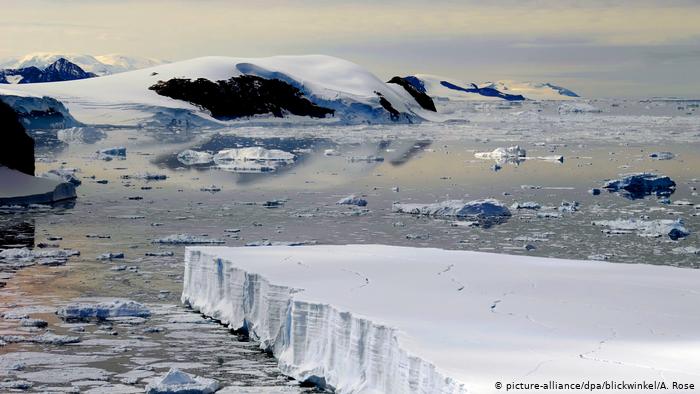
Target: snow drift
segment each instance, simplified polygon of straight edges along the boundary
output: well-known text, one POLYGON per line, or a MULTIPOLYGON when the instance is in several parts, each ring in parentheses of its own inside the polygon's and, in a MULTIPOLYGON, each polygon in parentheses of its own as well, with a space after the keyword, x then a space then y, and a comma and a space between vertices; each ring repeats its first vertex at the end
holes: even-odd
POLYGON ((578 382, 581 376, 591 379, 648 380, 650 371, 662 371, 665 381, 693 381, 700 358, 697 307, 700 297, 696 289, 700 271, 663 266, 619 264, 375 245, 247 248, 201 247, 186 249, 182 302, 235 328, 243 328, 275 355, 283 372, 298 379, 326 383, 340 393, 467 393, 491 393, 496 381, 545 381, 578 382))

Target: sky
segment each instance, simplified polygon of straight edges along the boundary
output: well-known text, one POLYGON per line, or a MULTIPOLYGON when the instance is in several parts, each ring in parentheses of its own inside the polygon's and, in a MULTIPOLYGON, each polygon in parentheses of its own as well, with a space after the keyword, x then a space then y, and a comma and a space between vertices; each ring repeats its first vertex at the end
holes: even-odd
POLYGON ((529 0, 456 1, 448 0, 416 1, 347 0, 253 1, 219 0, 2 0, 4 18, 0 24, 0 58, 19 56, 33 52, 84 53, 95 55, 117 53, 163 59, 173 61, 208 55, 255 57, 282 54, 324 54, 342 57, 362 65, 383 78, 416 73, 430 73, 470 82, 509 80, 552 82, 570 88, 586 97, 631 97, 672 96, 700 98, 700 0, 611 0, 607 1, 529 0))

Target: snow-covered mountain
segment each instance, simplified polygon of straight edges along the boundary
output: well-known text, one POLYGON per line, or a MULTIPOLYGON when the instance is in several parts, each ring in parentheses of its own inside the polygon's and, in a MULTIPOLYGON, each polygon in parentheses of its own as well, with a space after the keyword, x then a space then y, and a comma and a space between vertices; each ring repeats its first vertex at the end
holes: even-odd
POLYGON ((271 114, 288 116, 292 114, 303 115, 311 109, 314 114, 324 114, 319 121, 328 123, 409 122, 435 118, 438 114, 424 110, 406 90, 399 85, 386 83, 362 67, 343 59, 320 55, 280 56, 262 58, 204 57, 91 79, 59 83, 12 85, 4 90, 4 95, 13 90, 19 95, 47 96, 62 102, 79 122, 90 124, 145 125, 154 124, 224 124, 241 114, 231 114, 209 105, 208 97, 215 94, 237 104, 249 98, 255 102, 249 116, 256 116, 253 120, 274 121, 271 114), (275 84, 262 82, 276 79, 275 84), (266 98, 273 101, 263 102, 266 98))
POLYGON ((568 89, 548 83, 543 83, 504 81, 480 83, 464 82, 451 78, 426 74, 418 74, 403 78, 412 82, 414 86, 422 90, 430 96, 436 99, 446 99, 455 101, 468 100, 497 100, 518 101, 526 99, 537 100, 566 100, 579 97, 576 93, 568 89))
POLYGON ((105 75, 146 68, 165 63, 164 61, 155 59, 117 54, 99 55, 95 56, 83 54, 37 52, 18 57, 11 58, 0 61, 0 68, 5 69, 16 69, 30 67, 35 67, 42 69, 62 58, 63 58, 77 65, 85 71, 100 75, 105 75))
POLYGON ((96 75, 90 72, 86 72, 81 68, 75 64, 63 58, 60 58, 44 68, 40 68, 32 66, 15 69, 0 69, 0 83, 8 84, 17 84, 66 81, 95 77, 96 75))
POLYGON ((527 82, 519 82, 508 80, 502 80, 495 82, 486 82, 478 86, 484 88, 492 88, 505 93, 522 95, 529 99, 536 100, 565 100, 580 97, 576 93, 566 88, 549 83, 527 82))

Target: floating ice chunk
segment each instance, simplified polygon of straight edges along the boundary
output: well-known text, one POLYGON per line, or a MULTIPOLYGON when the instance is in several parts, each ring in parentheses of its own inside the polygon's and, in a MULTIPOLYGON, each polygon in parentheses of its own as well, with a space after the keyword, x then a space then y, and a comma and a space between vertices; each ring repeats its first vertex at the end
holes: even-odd
POLYGON ((572 202, 566 201, 562 201, 561 205, 557 209, 561 212, 572 213, 578 211, 579 203, 576 201, 570 201, 572 202))
POLYGON ((127 316, 140 317, 150 317, 150 311, 143 304, 130 300, 114 300, 110 302, 94 303, 80 303, 70 304, 60 308, 56 313, 61 317, 65 319, 88 319, 90 318, 105 319, 112 317, 123 317, 127 316))
POLYGON ((546 161, 563 163, 564 161, 564 156, 560 155, 551 155, 549 156, 539 156, 535 157, 536 159, 546 161))
POLYGON ((172 256, 175 254, 171 251, 162 251, 160 252, 147 252, 146 251, 145 256, 158 257, 165 257, 172 256))
POLYGON ((676 183, 667 176, 658 175, 651 173, 638 173, 634 174, 626 174, 620 179, 608 180, 603 187, 609 191, 620 192, 626 197, 633 199, 640 198, 653 193, 659 196, 669 196, 675 191, 676 183))
POLYGON ((15 248, 13 249, 0 249, 0 260, 28 262, 33 262, 36 260, 49 259, 66 262, 69 257, 80 255, 80 251, 69 249, 55 249, 33 250, 26 248, 15 248))
POLYGON ((559 114, 565 114, 588 113, 598 113, 603 112, 599 109, 590 104, 581 102, 567 102, 559 105, 558 110, 559 114))
POLYGON ((261 241, 255 241, 249 242, 244 245, 247 247, 272 246, 298 246, 311 245, 315 245, 317 242, 313 240, 295 241, 277 241, 263 240, 261 241))
POLYGON ((12 335, 8 335, 0 336, 0 340, 4 341, 7 343, 31 343, 55 345, 61 345, 80 342, 80 338, 76 336, 57 335, 49 332, 47 332, 40 335, 34 336, 12 335))
POLYGON ((646 221, 634 219, 619 219, 615 220, 593 221, 592 225, 608 227, 609 230, 602 230, 609 234, 625 234, 635 232, 640 236, 645 237, 656 237, 667 236, 673 240, 685 237, 689 235, 690 231, 685 228, 682 219, 673 220, 669 219, 652 220, 646 221))
POLYGON ((28 318, 26 319, 21 319, 21 326, 26 327, 31 327, 44 328, 48 326, 48 322, 45 322, 47 321, 40 319, 28 318))
POLYGON ((110 252, 99 255, 96 260, 105 260, 120 259, 124 259, 125 257, 124 253, 120 252, 110 252))
POLYGON ((654 152, 649 155, 650 158, 658 160, 671 160, 676 157, 675 156, 672 152, 654 152))
POLYGON ((276 149, 268 149, 261 147, 247 147, 245 148, 227 149, 218 152, 213 158, 214 163, 221 169, 234 172, 271 172, 276 170, 280 167, 292 164, 296 158, 294 154, 284 151, 276 149))
POLYGON ((28 390, 34 385, 31 382, 22 380, 18 380, 16 381, 6 381, 0 382, 0 388, 10 390, 28 390))
POLYGON ((213 162, 214 156, 210 153, 206 152, 202 152, 189 149, 181 152, 177 155, 177 160, 181 163, 187 165, 198 165, 209 164, 213 162))
POLYGON ((219 388, 219 384, 216 380, 192 375, 181 371, 172 367, 167 374, 161 378, 156 380, 146 387, 146 394, 208 394, 216 392, 219 388))
POLYGON ((62 182, 66 182, 71 184, 75 186, 80 186, 82 182, 76 175, 77 169, 69 168, 61 168, 57 169, 53 169, 40 175, 40 177, 54 180, 62 182))
POLYGON ((676 254, 691 254, 700 255, 700 248, 691 246, 687 246, 685 247, 680 247, 672 249, 672 252, 676 254))
POLYGON ((324 156, 340 156, 341 154, 337 150, 333 149, 325 149, 324 152, 324 156))
POLYGON ((97 158, 104 160, 111 160, 114 158, 126 158, 126 147, 114 147, 112 148, 102 149, 97 152, 97 158))
POLYGON ((384 158, 379 156, 369 155, 367 156, 356 156, 350 157, 349 156, 348 161, 353 162, 365 162, 369 163, 376 162, 383 162, 384 158))
POLYGON ((500 147, 490 152, 478 152, 474 154, 475 157, 480 159, 495 160, 499 164, 512 163, 516 164, 523 160, 526 156, 526 151, 517 145, 506 148, 500 147))
POLYGON ((222 244, 226 242, 221 240, 194 236, 189 234, 173 234, 159 239, 153 240, 152 243, 163 244, 189 245, 198 244, 222 244))
POLYGON ((145 172, 147 173, 137 174, 135 177, 139 179, 148 180, 163 180, 167 179, 167 175, 145 172))
POLYGON ((540 203, 529 201, 525 202, 516 202, 511 205, 511 209, 515 209, 518 210, 522 209, 533 210, 539 210, 541 207, 540 203))
POLYGON ((494 199, 484 199, 466 202, 459 200, 451 200, 430 204, 410 204, 394 203, 392 206, 392 212, 450 218, 471 218, 506 217, 511 215, 509 209, 499 201, 494 199))
POLYGON ((356 195, 350 195, 336 202, 336 204, 341 205, 354 205, 362 207, 367 205, 367 200, 363 198, 355 196, 356 195))
POLYGON ((222 189, 221 187, 214 185, 209 185, 211 186, 207 186, 200 188, 200 191, 202 191, 214 193, 221 191, 222 189))

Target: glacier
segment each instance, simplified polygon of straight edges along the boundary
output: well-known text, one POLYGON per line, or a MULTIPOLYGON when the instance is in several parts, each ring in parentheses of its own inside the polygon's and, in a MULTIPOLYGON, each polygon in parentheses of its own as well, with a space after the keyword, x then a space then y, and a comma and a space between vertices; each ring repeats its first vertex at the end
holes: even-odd
POLYGON ((606 379, 613 375, 616 379, 639 380, 653 376, 680 381, 696 378, 700 356, 697 306, 700 294, 695 290, 700 271, 663 266, 619 264, 380 245, 273 247, 260 248, 190 247, 186 250, 182 302, 234 329, 243 329, 276 357, 281 371, 291 377, 332 387, 338 393, 491 393, 495 382, 550 380, 606 379))

